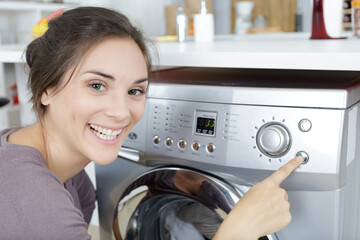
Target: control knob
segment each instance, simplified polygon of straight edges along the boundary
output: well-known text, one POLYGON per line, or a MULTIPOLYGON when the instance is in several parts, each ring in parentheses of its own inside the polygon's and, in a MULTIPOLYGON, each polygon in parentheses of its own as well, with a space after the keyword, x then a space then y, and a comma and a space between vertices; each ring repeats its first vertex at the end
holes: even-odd
POLYGON ((270 123, 262 126, 259 130, 256 136, 256 142, 259 149, 264 155, 271 157, 279 157, 283 155, 288 151, 290 147, 291 141, 290 135, 286 127, 279 123, 270 123))

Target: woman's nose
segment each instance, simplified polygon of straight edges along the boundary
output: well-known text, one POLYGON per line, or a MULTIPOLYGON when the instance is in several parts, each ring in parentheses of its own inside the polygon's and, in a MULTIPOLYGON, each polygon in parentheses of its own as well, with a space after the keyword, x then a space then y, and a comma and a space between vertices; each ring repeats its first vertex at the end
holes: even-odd
POLYGON ((131 116, 129 106, 129 104, 127 104, 127 99, 125 95, 123 94, 114 94, 107 103, 103 103, 106 105, 105 108, 105 114, 109 117, 113 118, 114 120, 119 121, 129 120, 131 116))

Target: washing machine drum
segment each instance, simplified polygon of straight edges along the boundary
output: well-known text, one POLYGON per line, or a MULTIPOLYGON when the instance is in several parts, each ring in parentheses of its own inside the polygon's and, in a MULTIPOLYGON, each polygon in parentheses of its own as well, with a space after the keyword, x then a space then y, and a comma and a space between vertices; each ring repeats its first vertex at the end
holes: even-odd
POLYGON ((177 168, 161 168, 149 172, 136 179, 125 191, 120 198, 117 210, 116 210, 113 228, 116 239, 137 240, 146 240, 150 239, 159 240, 181 240, 185 239, 194 240, 199 240, 212 239, 223 220, 243 194, 240 191, 226 182, 215 177, 189 169, 177 168))

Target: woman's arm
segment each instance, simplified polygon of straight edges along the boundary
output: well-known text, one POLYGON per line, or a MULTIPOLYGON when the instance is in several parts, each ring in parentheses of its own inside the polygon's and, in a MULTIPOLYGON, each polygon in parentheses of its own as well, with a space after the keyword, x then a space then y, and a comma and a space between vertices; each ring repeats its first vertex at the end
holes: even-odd
POLYGON ((221 225, 213 240, 256 240, 261 237, 275 232, 285 228, 291 222, 290 206, 287 193, 284 189, 280 188, 280 184, 302 163, 303 159, 299 157, 293 159, 279 169, 270 176, 250 189, 239 201, 232 210, 221 225))

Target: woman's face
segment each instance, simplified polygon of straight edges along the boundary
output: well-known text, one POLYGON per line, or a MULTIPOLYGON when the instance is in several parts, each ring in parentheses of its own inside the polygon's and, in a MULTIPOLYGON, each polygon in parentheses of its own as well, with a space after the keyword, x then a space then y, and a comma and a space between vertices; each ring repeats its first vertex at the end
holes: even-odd
POLYGON ((65 75, 59 92, 50 88, 41 96, 42 104, 48 106, 44 117, 46 126, 46 131, 50 133, 50 137, 54 136, 55 141, 61 151, 68 152, 100 164, 106 164, 111 162, 115 159, 123 141, 133 127, 143 115, 145 106, 145 93, 148 84, 147 66, 143 55, 139 47, 133 40, 113 38, 102 41, 93 47, 85 56, 76 69, 70 69, 65 75))

